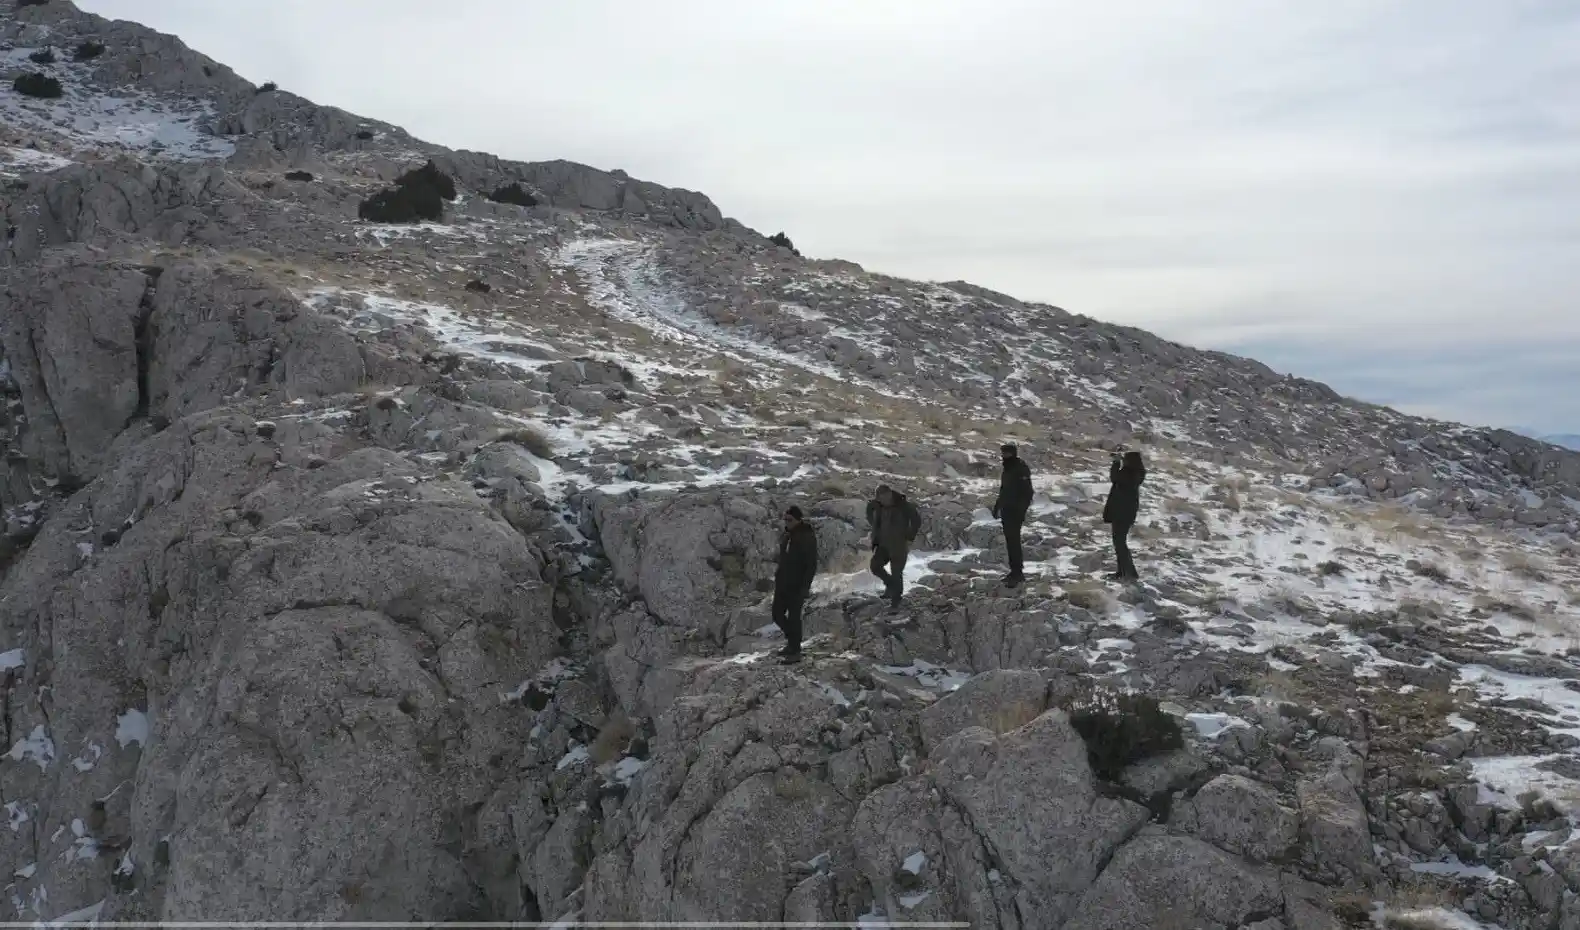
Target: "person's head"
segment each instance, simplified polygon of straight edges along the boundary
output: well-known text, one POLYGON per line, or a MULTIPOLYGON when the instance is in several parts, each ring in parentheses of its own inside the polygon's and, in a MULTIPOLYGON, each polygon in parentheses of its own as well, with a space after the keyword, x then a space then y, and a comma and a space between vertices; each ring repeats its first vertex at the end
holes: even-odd
POLYGON ((805 520, 802 510, 797 506, 790 506, 783 514, 784 523, 787 529, 793 528, 805 520))
POLYGON ((876 498, 878 502, 886 506, 891 505, 894 501, 894 491, 887 485, 880 485, 876 491, 876 498))
POLYGON ((1001 444, 1001 455, 1003 460, 1008 461, 1014 459, 1018 456, 1018 448, 1016 444, 1011 443, 1001 444))

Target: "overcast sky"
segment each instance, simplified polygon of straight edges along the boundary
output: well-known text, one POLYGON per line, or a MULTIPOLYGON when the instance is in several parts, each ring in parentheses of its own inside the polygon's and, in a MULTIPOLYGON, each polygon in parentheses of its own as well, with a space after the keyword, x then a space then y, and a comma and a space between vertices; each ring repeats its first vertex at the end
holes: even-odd
POLYGON ((1580 433, 1580 4, 1529 0, 1102 0, 562 0, 78 0, 87 9, 172 32, 252 79, 403 126, 426 140, 528 160, 566 158, 709 194, 724 212, 767 234, 784 229, 807 255, 853 259, 874 270, 933 280, 962 279, 1106 320, 1138 325, 1187 343, 1239 352, 1371 401, 1472 423, 1580 433))

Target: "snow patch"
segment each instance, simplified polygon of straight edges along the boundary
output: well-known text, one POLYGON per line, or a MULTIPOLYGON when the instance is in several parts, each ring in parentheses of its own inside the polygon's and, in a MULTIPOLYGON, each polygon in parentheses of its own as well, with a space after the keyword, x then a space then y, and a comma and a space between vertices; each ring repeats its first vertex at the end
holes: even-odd
POLYGON ((8 757, 17 762, 28 760, 35 762, 43 772, 56 758, 55 745, 46 732, 43 725, 39 723, 28 737, 18 740, 9 751, 8 757))
POLYGON ((25 659, 24 650, 20 648, 16 648, 4 652, 0 652, 0 672, 23 667, 25 659))
POLYGON ((1215 739, 1226 731, 1239 728, 1247 728, 1251 725, 1243 719, 1222 713, 1187 713, 1185 717, 1186 721, 1191 724, 1202 738, 1210 740, 1215 739))
POLYGON ((589 760, 590 756, 587 747, 578 744, 572 746, 569 750, 556 765, 557 772, 589 760))
POLYGON ((928 860, 924 852, 919 850, 909 855, 903 862, 902 867, 904 870, 914 875, 918 875, 922 872, 926 865, 928 860))
POLYGON ((143 711, 133 708, 118 716, 115 737, 122 750, 132 743, 137 743, 144 746, 148 744, 150 733, 148 718, 143 711))
POLYGON ((23 808, 21 802, 15 801, 9 801, 4 805, 7 815, 8 824, 12 833, 19 832, 22 825, 31 819, 28 813, 23 808))

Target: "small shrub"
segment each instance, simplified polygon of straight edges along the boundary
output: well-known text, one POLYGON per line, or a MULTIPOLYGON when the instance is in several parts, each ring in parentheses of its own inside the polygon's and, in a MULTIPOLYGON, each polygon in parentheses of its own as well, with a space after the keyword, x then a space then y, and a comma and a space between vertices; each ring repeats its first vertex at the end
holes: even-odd
POLYGON ((1438 583, 1447 583, 1450 579, 1448 573, 1439 566, 1431 563, 1418 563, 1408 566, 1416 575, 1438 583))
POLYGON ((314 175, 309 171, 294 171, 286 172, 284 176, 286 180, 293 181, 310 182, 314 180, 314 175))
POLYGON ((278 87, 276 83, 271 81, 264 84, 258 87, 255 93, 259 94, 268 93, 276 91, 278 87))
POLYGON ((791 240, 785 233, 781 231, 770 237, 768 240, 777 246, 790 250, 793 254, 800 255, 799 251, 795 248, 791 240))
POLYGON ((438 169, 434 162, 430 160, 420 168, 410 170, 396 179, 395 183, 397 187, 411 187, 422 186, 431 187, 445 200, 455 200, 458 194, 453 179, 438 169))
POLYGON ((1089 762, 1095 775, 1110 782, 1117 782, 1126 767, 1145 758, 1183 747, 1183 738, 1179 723, 1173 716, 1163 711, 1154 697, 1137 694, 1119 694, 1101 688, 1069 707, 1070 722, 1086 743, 1089 762))
POLYGON ((374 133, 370 130, 363 129, 365 130, 360 130, 354 135, 358 140, 367 141, 374 139, 374 133))
POLYGON ((203 74, 207 77, 213 77, 213 68, 207 64, 202 67, 203 74))
POLYGON ((1347 568, 1337 561, 1328 560, 1320 563, 1316 566, 1316 570, 1319 575, 1323 577, 1341 576, 1345 574, 1347 568))
POLYGON ((510 184, 501 186, 488 195, 487 199, 493 202, 511 204, 526 207, 537 206, 538 200, 522 188, 519 183, 513 182, 510 184))
POLYGON ((58 80, 38 72, 32 72, 17 77, 13 83, 13 88, 16 92, 25 96, 43 99, 55 99, 63 96, 63 88, 58 80))
POLYGON ((46 48, 32 53, 27 57, 32 63, 43 65, 52 64, 57 60, 51 48, 46 48))
POLYGON ((479 293, 487 293, 491 291, 491 286, 486 283, 479 280, 471 280, 464 286, 467 291, 479 293))
POLYGON ((23 8, 31 6, 41 6, 48 2, 46 0, 17 0, 17 8, 23 8))
POLYGON ((523 427, 505 433, 500 437, 500 441, 511 442, 523 448, 536 457, 542 459, 551 459, 555 456, 553 446, 545 436, 536 430, 529 427, 523 427))
POLYGON ((74 60, 80 62, 92 60, 99 57, 105 52, 106 48, 103 44, 92 40, 86 40, 78 45, 75 49, 73 55, 74 60))

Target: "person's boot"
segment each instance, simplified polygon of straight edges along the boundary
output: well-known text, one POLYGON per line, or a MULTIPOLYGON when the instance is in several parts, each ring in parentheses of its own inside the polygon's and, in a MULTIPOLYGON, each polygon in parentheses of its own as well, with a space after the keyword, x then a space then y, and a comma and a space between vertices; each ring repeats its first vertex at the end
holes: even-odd
POLYGON ((783 665, 789 665, 798 664, 802 658, 802 654, 799 649, 793 650, 787 649, 780 652, 779 663, 783 665))
POLYGON ((1022 584, 1025 580, 1023 574, 1018 572, 1012 572, 1004 576, 1003 583, 1006 587, 1015 588, 1022 584))

